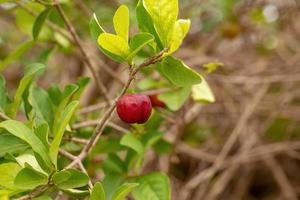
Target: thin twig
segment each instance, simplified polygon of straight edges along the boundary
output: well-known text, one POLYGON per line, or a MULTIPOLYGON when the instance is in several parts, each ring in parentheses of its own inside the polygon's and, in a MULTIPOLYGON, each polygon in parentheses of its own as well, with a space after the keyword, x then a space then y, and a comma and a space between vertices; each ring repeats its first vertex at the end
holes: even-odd
POLYGON ((4 113, 0 112, 0 119, 7 120, 11 119, 6 115, 4 113))
POLYGON ((75 29, 66 15, 61 6, 58 0, 54 0, 54 6, 55 6, 66 25, 70 33, 74 39, 75 43, 78 47, 82 54, 84 58, 84 60, 91 72, 95 80, 97 86, 104 98, 104 99, 109 106, 111 104, 110 101, 110 100, 107 94, 107 90, 103 83, 101 82, 99 74, 98 74, 93 65, 93 63, 89 56, 85 50, 81 43, 81 41, 75 30, 75 29))

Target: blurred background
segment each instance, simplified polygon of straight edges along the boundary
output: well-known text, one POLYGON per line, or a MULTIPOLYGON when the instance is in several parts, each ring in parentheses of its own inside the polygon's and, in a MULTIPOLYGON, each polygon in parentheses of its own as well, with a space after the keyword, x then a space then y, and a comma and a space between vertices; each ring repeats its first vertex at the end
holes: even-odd
MULTIPOLYGON (((183 45, 175 54, 191 67, 205 76, 215 95, 216 102, 211 104, 202 104, 189 101, 176 113, 162 111, 165 120, 159 129, 165 133, 165 137, 154 152, 148 152, 143 171, 161 170, 169 174, 172 185, 172 200, 200 200, 204 199, 241 200, 261 199, 265 200, 300 199, 300 41, 300 1, 296 0, 180 0, 180 18, 190 18, 192 22, 191 29, 183 45), (221 62, 211 73, 207 72, 206 63, 221 62)), ((69 40, 63 25, 55 23, 59 16, 57 12, 52 12, 47 26, 44 27, 40 37, 42 42, 36 44, 3 72, 10 91, 14 91, 23 73, 23 65, 34 62, 43 62, 48 64, 47 73, 39 80, 39 84, 46 88, 53 83, 62 86, 74 82, 81 76, 90 76, 78 51, 69 40)), ((107 31, 112 29, 112 15, 121 3, 127 4, 131 11, 131 33, 137 32, 137 23, 134 19, 136 0, 63 0, 63 4, 67 14, 78 33, 98 69, 103 81, 109 89, 109 95, 112 99, 120 90, 127 77, 126 66, 113 62, 100 53, 90 37, 88 23, 94 11, 107 31)), ((16 3, 8 3, 0 4, 0 59, 4 60, 8 55, 31 38, 30 34, 35 17, 43 8, 37 4, 33 4, 21 0, 16 3)), ((92 82, 81 100, 82 106, 82 119, 89 117, 96 117, 104 106, 92 82)), ((100 148, 89 158, 94 162, 88 166, 88 172, 97 179, 104 175, 97 167, 104 159, 100 148)), ((78 146, 70 144, 67 148, 73 152, 78 151, 78 146)), ((134 85, 139 88, 138 82, 144 80, 146 76, 141 74, 134 85)), ((114 123, 126 128, 118 119, 114 118, 114 123)), ((87 127, 84 131, 91 133, 92 127, 87 127)), ((157 73, 152 73, 152 77, 157 77, 157 73)), ((111 131, 108 127, 107 132, 111 131)))

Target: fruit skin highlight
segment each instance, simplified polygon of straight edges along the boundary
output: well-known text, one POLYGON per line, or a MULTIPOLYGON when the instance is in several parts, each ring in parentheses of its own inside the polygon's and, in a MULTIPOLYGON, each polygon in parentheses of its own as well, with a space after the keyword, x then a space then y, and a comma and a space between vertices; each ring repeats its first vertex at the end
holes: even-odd
POLYGON ((158 94, 154 94, 156 95, 149 95, 149 97, 151 101, 153 107, 158 107, 165 108, 166 106, 166 104, 158 98, 158 94))
POLYGON ((149 118, 151 114, 152 110, 152 105, 150 99, 147 95, 139 94, 127 94, 123 96, 117 101, 116 109, 118 114, 118 115, 122 121, 123 121, 130 124, 135 123, 141 124, 146 122, 149 118))

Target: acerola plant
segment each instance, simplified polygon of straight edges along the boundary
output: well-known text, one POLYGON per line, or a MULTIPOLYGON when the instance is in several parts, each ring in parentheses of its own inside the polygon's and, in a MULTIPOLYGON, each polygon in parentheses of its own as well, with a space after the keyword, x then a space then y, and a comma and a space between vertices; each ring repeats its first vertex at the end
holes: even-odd
MULTIPOLYGON (((7 9, 7 13, 14 12, 8 19, 17 19, 18 26, 28 23, 19 30, 33 28, 24 32, 28 37, 19 37, 17 41, 23 38, 34 38, 25 42, 0 63, 0 73, 34 46, 32 57, 41 63, 34 63, 27 66, 17 88, 8 92, 5 76, 0 76, 0 200, 17 199, 23 200, 32 199, 61 199, 67 199, 114 200, 123 200, 131 193, 130 199, 139 200, 152 199, 171 200, 170 180, 167 174, 144 169, 144 163, 149 148, 157 157, 162 154, 156 149, 163 149, 171 155, 171 143, 164 138, 166 130, 162 126, 169 122, 161 114, 152 110, 152 104, 156 107, 168 107, 168 113, 179 110, 189 98, 197 102, 212 102, 214 99, 208 85, 200 74, 172 55, 181 45, 190 28, 190 19, 178 19, 178 0, 139 0, 136 9, 137 32, 130 36, 130 13, 127 5, 121 5, 116 11, 112 19, 115 33, 107 33, 94 13, 91 18, 90 27, 91 39, 99 50, 113 61, 125 64, 128 78, 125 82, 111 70, 103 70, 121 84, 122 89, 114 94, 108 95, 110 85, 103 81, 106 77, 99 73, 93 63, 103 63, 92 59, 101 59, 94 56, 89 56, 90 50, 86 48, 76 31, 72 24, 73 18, 69 19, 69 15, 82 16, 74 13, 76 1, 42 0, 34 1, 4 0, 7 4, 1 9, 7 9), (85 66, 90 71, 96 87, 89 87, 94 92, 98 92, 102 95, 86 95, 90 102, 100 101, 102 108, 96 109, 94 104, 86 107, 80 104, 80 99, 89 83, 90 78, 80 77, 76 83, 68 84, 63 88, 55 84, 44 84, 41 88, 37 79, 50 80, 39 76, 47 71, 46 75, 57 69, 49 78, 54 78, 58 74, 65 75, 60 67, 70 63, 56 59, 71 56, 76 60, 83 59, 79 62, 80 71, 85 66), (169 92, 149 97, 142 94, 126 94, 128 90, 133 91, 159 89, 162 84, 169 92), (124 127, 113 120, 115 108, 121 120, 127 123, 138 123, 138 125, 124 127), (148 83, 153 82, 143 89, 136 87, 140 79, 135 78, 138 74, 143 79, 149 78, 148 83), (46 67, 47 59, 53 55, 55 63, 50 68, 46 67), (153 80, 154 74, 160 74, 159 81, 153 80), (67 56, 60 56, 67 52, 67 56)), ((26 57, 25 61, 20 58, 18 63, 24 64, 30 62, 26 57)), ((79 34, 87 34, 85 27, 79 34)), ((71 80, 68 73, 68 77, 61 80, 71 80)))
POLYGON ((126 94, 119 99, 117 103, 117 113, 121 120, 127 123, 136 123, 140 124, 144 123, 148 120, 150 116, 152 111, 152 107, 150 99, 147 95, 139 94, 126 94))

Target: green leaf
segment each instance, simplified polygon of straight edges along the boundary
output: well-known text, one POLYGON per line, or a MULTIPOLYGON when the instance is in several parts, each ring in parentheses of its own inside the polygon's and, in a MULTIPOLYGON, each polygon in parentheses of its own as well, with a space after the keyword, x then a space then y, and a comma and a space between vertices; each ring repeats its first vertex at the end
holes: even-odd
POLYGON ((24 168, 19 172, 15 178, 14 183, 15 186, 21 189, 23 189, 30 190, 35 188, 38 186, 47 184, 48 180, 47 176, 31 168, 26 168, 28 167, 24 168))
POLYGON ((117 154, 114 154, 112 153, 108 155, 107 159, 103 162, 103 166, 102 167, 105 172, 105 174, 110 173, 116 173, 121 174, 125 172, 126 171, 126 167, 125 163, 121 160, 117 154))
POLYGON ((4 70, 7 66, 17 60, 31 48, 34 46, 35 42, 33 41, 27 41, 23 43, 10 53, 8 57, 7 57, 1 62, 0 63, 0 72, 4 70))
POLYGON ((19 172, 21 169, 21 168, 18 164, 14 163, 3 163, 5 164, 0 164, 0 169, 1 173, 0 174, 0 186, 4 187, 8 189, 14 189, 14 181, 16 176, 19 172))
POLYGON ((0 157, 3 156, 8 153, 11 154, 13 154, 19 152, 25 151, 25 150, 30 146, 18 138, 10 134, 0 134, 0 157))
POLYGON ((151 34, 147 33, 137 33, 132 39, 131 37, 130 44, 130 49, 131 53, 130 54, 126 60, 128 60, 132 58, 135 55, 145 46, 151 42, 154 41, 154 37, 151 34))
POLYGON ((144 155, 144 151, 145 151, 143 144, 139 139, 132 134, 128 133, 129 134, 125 134, 122 138, 120 142, 121 145, 126 146, 132 149, 138 153, 140 155, 144 155))
POLYGON ((0 123, 0 128, 4 128, 5 129, 12 134, 17 137, 21 139, 27 143, 32 147, 33 151, 40 155, 43 160, 48 167, 52 166, 48 153, 48 151, 47 149, 38 137, 34 134, 32 130, 31 130, 26 126, 22 123, 18 121, 12 120, 8 120, 0 123))
MULTIPOLYGON (((91 35, 95 43, 98 43, 98 38, 101 33, 105 33, 104 29, 100 25, 96 15, 94 13, 90 21, 90 24, 89 24, 91 35)), ((99 45, 97 45, 104 54, 113 60, 117 61, 118 62, 123 62, 124 60, 123 58, 108 51, 103 48, 99 45)))
POLYGON ((99 182, 97 182, 94 186, 91 193, 89 200, 106 200, 106 197, 104 189, 101 183, 99 182))
POLYGON ((140 184, 141 185, 133 190, 133 195, 135 200, 170 200, 170 183, 168 178, 166 174, 160 173, 154 172, 156 173, 152 173, 145 175, 136 178, 132 180, 140 184))
POLYGON ((3 76, 1 74, 0 77, 0 95, 1 93, 0 98, 0 111, 4 112, 5 109, 7 104, 9 103, 9 100, 7 95, 6 86, 6 82, 3 76))
POLYGON ((190 23, 191 23, 189 19, 187 20, 181 19, 176 21, 174 29, 172 36, 171 44, 170 49, 168 53, 169 54, 173 53, 175 51, 179 48, 182 43, 183 40, 188 32, 190 28, 190 23))
POLYGON ((113 18, 113 22, 115 31, 117 35, 121 37, 128 43, 129 27, 130 20, 129 17, 129 10, 127 6, 125 5, 121 5, 117 10, 113 18))
POLYGON ((72 101, 63 111, 58 121, 59 122, 58 125, 57 132, 55 132, 55 136, 50 146, 50 147, 49 151, 51 160, 57 167, 57 159, 59 147, 64 134, 65 130, 71 119, 79 103, 78 101, 72 101))
POLYGON ((210 88, 208 84, 205 80, 206 79, 202 78, 202 82, 199 84, 193 85, 192 88, 192 99, 197 102, 208 103, 212 103, 216 100, 215 99, 214 95, 210 88))
POLYGON ((33 63, 35 64, 31 64, 26 67, 24 76, 21 81, 20 80, 19 86, 15 94, 15 96, 12 104, 10 105, 9 114, 10 117, 13 118, 16 116, 17 112, 18 109, 21 103, 22 97, 26 89, 28 88, 35 77, 36 75, 45 69, 45 66, 43 64, 37 63, 33 63))
POLYGON ((32 115, 34 116, 36 125, 39 125, 45 122, 46 122, 50 125, 48 126, 52 126, 54 118, 54 111, 52 105, 51 100, 47 92, 44 90, 40 88, 31 88, 29 92, 29 101, 32 107, 32 115))
POLYGON ((195 71, 190 68, 181 61, 181 60, 168 56, 161 63, 158 68, 162 75, 168 79, 171 83, 177 86, 180 86, 185 87, 200 83, 202 79, 202 77, 195 71))
POLYGON ((163 101, 167 106, 170 109, 174 111, 175 111, 181 108, 181 107, 185 102, 188 98, 191 91, 191 87, 183 87, 185 88, 181 88, 175 91, 172 91, 164 93, 160 95, 159 94, 159 99, 163 101))
POLYGON ((157 32, 164 47, 168 48, 170 47, 170 43, 172 39, 173 31, 178 14, 178 0, 144 0, 144 5, 146 9, 150 15, 153 21, 156 32, 157 32))
POLYGON ((130 51, 128 43, 121 37, 120 36, 108 33, 101 33, 98 39, 98 43, 101 47, 110 52, 123 58, 124 59, 126 59, 130 53, 130 51))
POLYGON ((73 96, 78 89, 78 86, 73 84, 70 84, 66 86, 62 94, 60 91, 60 90, 54 92, 56 92, 55 96, 52 96, 55 98, 57 94, 61 100, 58 104, 58 108, 56 109, 55 118, 53 124, 53 132, 55 135, 58 130, 58 127, 60 123, 60 119, 63 111, 68 104, 71 100, 73 96))
POLYGON ((29 165, 29 166, 37 171, 42 173, 45 174, 45 173, 39 165, 37 161, 37 160, 34 155, 27 153, 25 154, 23 154, 15 158, 15 159, 18 163, 20 166, 25 167, 29 165))
POLYGON ((139 0, 139 1, 136 8, 136 15, 138 23, 139 29, 144 32, 147 32, 151 34, 155 37, 155 41, 158 47, 158 51, 162 50, 163 48, 163 46, 157 33, 154 27, 153 21, 151 17, 145 8, 143 4, 143 0, 139 0))
POLYGON ((61 189, 70 189, 82 187, 87 185, 89 180, 89 177, 84 173, 78 170, 74 169, 68 169, 57 172, 53 175, 53 181, 55 185, 61 189))
POLYGON ((44 23, 51 12, 52 10, 51 8, 47 8, 39 14, 35 21, 33 25, 32 32, 32 33, 34 40, 37 40, 40 32, 42 28, 44 23))
POLYGON ((41 141, 45 146, 48 150, 49 148, 48 136, 49 132, 49 127, 47 123, 44 123, 40 125, 34 130, 34 132, 36 135, 41 141))
POLYGON ((77 199, 81 197, 82 198, 88 196, 90 193, 90 191, 88 190, 71 189, 65 189, 67 190, 62 190, 62 191, 70 196, 75 197, 77 199))
POLYGON ((144 145, 148 148, 153 145, 157 142, 163 137, 163 133, 161 132, 159 132, 155 130, 156 131, 150 131, 142 135, 142 140, 144 145))
POLYGON ((112 200, 124 200, 127 195, 131 192, 132 192, 134 188, 135 188, 140 184, 136 183, 124 183, 124 184, 118 187, 114 193, 112 197, 112 200))
POLYGON ((78 88, 74 94, 72 96, 72 100, 79 100, 83 92, 86 87, 90 82, 91 79, 88 77, 81 77, 76 83, 76 84, 78 87, 78 88))
POLYGON ((54 84, 50 86, 47 91, 51 100, 51 102, 54 104, 52 105, 58 106, 59 106, 59 105, 63 98, 63 94, 59 87, 56 85, 54 84))

